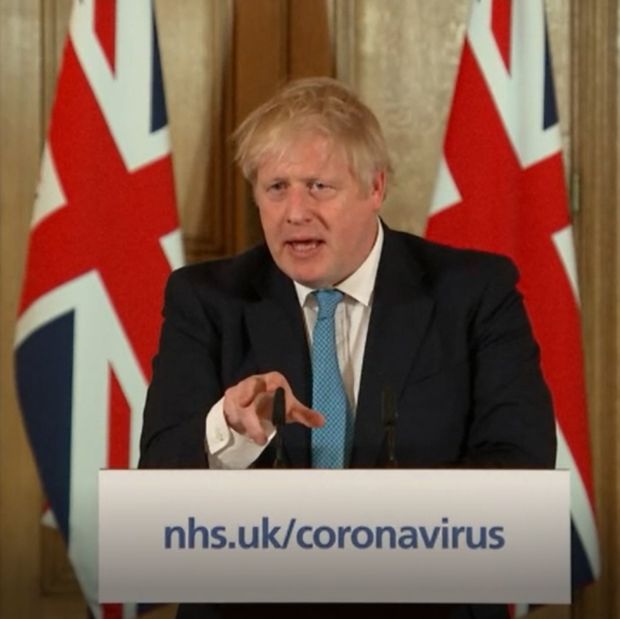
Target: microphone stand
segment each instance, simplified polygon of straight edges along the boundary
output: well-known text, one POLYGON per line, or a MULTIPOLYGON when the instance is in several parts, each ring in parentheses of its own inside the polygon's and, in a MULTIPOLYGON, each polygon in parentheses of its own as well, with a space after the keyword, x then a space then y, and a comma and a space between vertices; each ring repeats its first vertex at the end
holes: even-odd
POLYGON ((276 430, 276 434, 274 438, 276 453, 273 468, 287 468, 284 457, 282 430, 285 423, 285 393, 283 388, 279 386, 276 390, 274 395, 272 413, 272 422, 274 425, 276 430))
POLYGON ((387 449, 387 459, 386 468, 398 468, 396 456, 396 431, 397 411, 395 406, 393 393, 390 387, 386 385, 382 392, 382 414, 384 426, 387 449))

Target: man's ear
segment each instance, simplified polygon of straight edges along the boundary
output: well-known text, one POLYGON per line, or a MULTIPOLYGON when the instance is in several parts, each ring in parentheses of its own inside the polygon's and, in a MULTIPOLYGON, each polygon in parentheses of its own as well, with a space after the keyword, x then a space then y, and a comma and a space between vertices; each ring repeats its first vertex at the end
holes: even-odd
POLYGON ((369 197, 375 201, 375 210, 379 210, 385 197, 386 185, 386 173, 384 169, 376 172, 373 176, 370 187, 370 193, 369 197))

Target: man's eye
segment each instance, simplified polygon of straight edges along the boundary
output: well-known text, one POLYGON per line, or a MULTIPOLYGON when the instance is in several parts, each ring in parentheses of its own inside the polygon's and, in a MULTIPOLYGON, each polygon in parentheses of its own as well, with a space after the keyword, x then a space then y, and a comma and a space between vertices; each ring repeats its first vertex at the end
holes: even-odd
POLYGON ((308 183, 308 188, 309 194, 318 200, 329 200, 333 198, 336 194, 336 188, 332 185, 323 181, 317 180, 308 183))
POLYGON ((315 190, 318 191, 322 191, 329 188, 329 186, 323 182, 319 181, 313 181, 309 186, 311 191, 315 190))
POLYGON ((275 182, 267 185, 266 189, 266 193, 274 198, 278 198, 283 196, 287 188, 286 182, 282 182, 278 181, 280 182, 275 182))

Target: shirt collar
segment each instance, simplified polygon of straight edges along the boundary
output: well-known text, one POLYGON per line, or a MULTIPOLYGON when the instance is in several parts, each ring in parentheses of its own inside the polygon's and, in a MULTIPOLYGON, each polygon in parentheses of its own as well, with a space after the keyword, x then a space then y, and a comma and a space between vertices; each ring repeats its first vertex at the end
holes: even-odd
MULTIPOLYGON (((384 234, 382 226, 378 219, 378 233, 374 244, 369 254, 357 270, 339 284, 336 288, 341 291, 347 296, 352 298, 356 301, 365 306, 369 306, 371 301, 384 238, 384 234)), ((299 302, 302 307, 305 305, 309 295, 315 290, 295 281, 293 281, 299 302)))

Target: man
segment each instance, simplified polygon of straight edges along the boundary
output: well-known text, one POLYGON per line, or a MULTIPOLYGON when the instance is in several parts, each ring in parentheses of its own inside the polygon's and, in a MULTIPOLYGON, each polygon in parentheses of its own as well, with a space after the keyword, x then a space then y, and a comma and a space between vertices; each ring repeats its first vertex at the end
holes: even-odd
MULTIPOLYGON (((289 466, 382 467, 389 457, 381 405, 382 395, 388 390, 396 400, 395 457, 401 467, 553 467, 555 456, 555 432, 550 398, 540 372, 538 352, 516 285, 517 273, 508 258, 448 248, 388 228, 378 218, 390 171, 388 152, 376 117, 344 86, 326 77, 295 81, 250 115, 237 130, 238 162, 252 186, 266 242, 237 257, 186 267, 172 274, 167 287, 162 334, 146 405, 141 447, 141 467, 241 467, 274 465, 272 406, 277 387, 285 390, 284 458, 289 466), (317 348, 324 298, 331 295, 335 309, 331 339, 336 345, 338 381, 344 407, 335 414, 330 403, 320 404, 325 393, 317 348), (324 437, 336 427, 336 448, 324 437)), ((433 617, 505 617, 504 608, 390 606, 384 616, 433 617)), ((220 607, 181 606, 178 617, 241 616, 249 609, 231 605, 220 607)), ((339 617, 343 607, 307 606, 293 611, 339 617)), ((259 608, 271 616, 293 612, 285 605, 259 608)))

